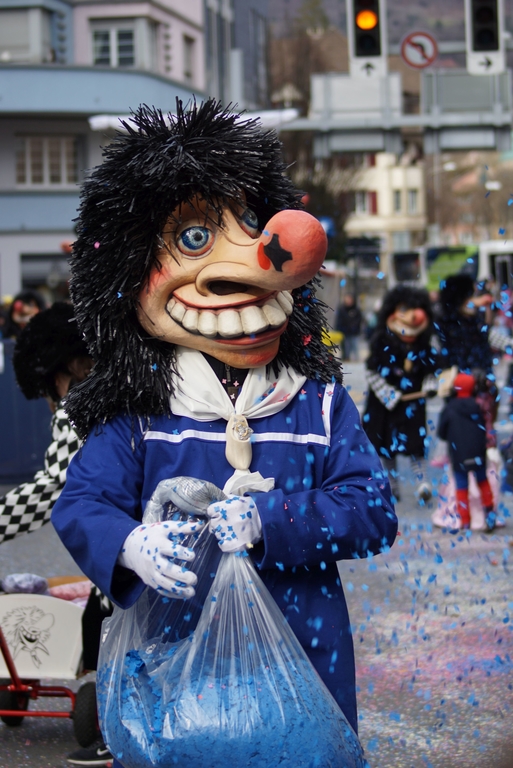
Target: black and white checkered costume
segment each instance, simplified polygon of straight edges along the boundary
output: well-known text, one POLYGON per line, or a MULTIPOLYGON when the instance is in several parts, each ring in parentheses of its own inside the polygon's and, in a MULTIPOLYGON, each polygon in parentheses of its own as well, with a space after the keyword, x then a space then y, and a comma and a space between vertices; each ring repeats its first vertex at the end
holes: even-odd
POLYGON ((71 460, 80 447, 79 439, 71 425, 63 408, 60 404, 53 416, 51 424, 52 440, 45 454, 44 469, 37 472, 33 480, 16 487, 0 499, 0 544, 23 533, 34 531, 49 522, 53 505, 59 496, 65 484, 67 469, 71 460))

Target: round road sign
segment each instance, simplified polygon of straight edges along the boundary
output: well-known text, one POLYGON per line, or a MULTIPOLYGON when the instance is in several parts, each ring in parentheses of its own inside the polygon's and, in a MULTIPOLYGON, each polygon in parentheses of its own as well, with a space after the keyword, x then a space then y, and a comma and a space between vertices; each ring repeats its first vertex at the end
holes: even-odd
POLYGON ((401 46, 401 56, 407 64, 415 68, 423 68, 429 66, 436 58, 438 54, 438 48, 435 39, 429 34, 425 32, 411 32, 403 40, 401 46))

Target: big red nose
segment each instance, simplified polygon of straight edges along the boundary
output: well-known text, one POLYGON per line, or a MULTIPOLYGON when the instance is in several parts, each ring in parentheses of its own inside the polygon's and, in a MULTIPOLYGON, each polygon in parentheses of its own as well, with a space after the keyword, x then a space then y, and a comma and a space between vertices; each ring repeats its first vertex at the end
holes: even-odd
POLYGON ((413 310, 412 321, 412 326, 417 327, 422 324, 427 320, 427 315, 425 311, 419 308, 413 310))
POLYGON ((265 271, 270 271, 278 277, 277 273, 281 273, 291 288, 299 287, 314 277, 321 267, 327 251, 327 237, 323 228, 317 219, 304 211, 284 210, 273 216, 266 225, 259 239, 258 250, 258 264, 265 271))

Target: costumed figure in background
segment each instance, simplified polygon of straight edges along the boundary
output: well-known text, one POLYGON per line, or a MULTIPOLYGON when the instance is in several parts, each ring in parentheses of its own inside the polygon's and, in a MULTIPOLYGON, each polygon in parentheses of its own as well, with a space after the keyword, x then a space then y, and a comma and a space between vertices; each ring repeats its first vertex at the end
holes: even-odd
MULTIPOLYGON (((481 292, 476 286, 472 277, 466 274, 448 276, 441 284, 440 298, 441 314, 434 326, 439 340, 440 355, 444 369, 452 368, 455 376, 459 371, 474 376, 475 384, 473 396, 480 408, 484 422, 487 453, 487 479, 493 494, 495 510, 497 506, 500 484, 501 463, 494 424, 497 416, 499 395, 493 367, 494 349, 511 354, 511 338, 492 325, 493 319, 492 313, 493 297, 489 292, 481 292)), ((438 506, 432 517, 434 525, 455 529, 461 527, 461 519, 458 513, 457 490, 453 471, 447 460, 446 481, 439 488, 438 506)), ((480 490, 474 478, 470 475, 469 490, 470 525, 473 530, 485 530, 489 529, 481 500, 480 490)), ((495 528, 505 524, 499 519, 495 519, 495 528)))
POLYGON ((81 568, 121 608, 132 606, 148 585, 170 599, 191 599, 197 582, 193 553, 169 542, 169 535, 194 530, 193 523, 156 523, 149 529, 141 525, 142 514, 159 481, 190 474, 219 486, 228 496, 227 503, 212 503, 207 511, 209 526, 223 552, 248 550, 263 580, 319 674, 355 731, 357 727, 354 659, 349 617, 335 561, 381 552, 394 542, 397 524, 386 476, 360 425, 358 412, 342 385, 341 366, 322 340, 325 307, 315 298, 316 276, 325 255, 326 237, 317 221, 301 209, 301 197, 286 176, 277 136, 209 101, 169 116, 143 106, 124 125, 126 129, 105 149, 105 161, 85 181, 73 255, 71 289, 77 316, 96 364, 89 379, 71 393, 66 405, 71 419, 86 442, 71 466, 66 486, 52 515, 55 528, 81 568))
POLYGON ((397 500, 400 496, 400 485, 396 462, 397 455, 410 457, 416 480, 416 496, 425 502, 431 498, 432 489, 427 477, 425 456, 427 451, 426 410, 426 398, 437 395, 438 382, 435 374, 439 368, 438 354, 431 344, 432 324, 432 309, 427 291, 399 284, 385 295, 378 317, 377 328, 370 341, 370 352, 366 365, 369 390, 363 422, 363 426, 389 474, 393 492, 397 500))
POLYGON ((512 354, 511 338, 493 326, 492 306, 494 301, 493 296, 488 292, 481 293, 476 287, 471 275, 460 274, 447 277, 441 284, 440 299, 442 310, 441 315, 434 326, 439 340, 443 369, 456 366, 459 371, 473 374, 477 379, 476 397, 483 411, 487 433, 487 447, 495 447, 497 443, 493 425, 496 419, 498 408, 498 392, 493 367, 493 349, 512 354))
MULTIPOLYGON (((76 384, 84 380, 91 371, 92 361, 78 328, 71 303, 55 302, 51 307, 37 312, 19 333, 13 355, 13 365, 18 385, 27 399, 46 398, 52 413, 51 428, 52 440, 45 453, 43 469, 37 472, 32 480, 16 487, 0 498, 0 543, 10 540, 22 534, 35 531, 50 521, 52 509, 64 487, 69 464, 80 447, 80 441, 64 409, 63 400, 76 384)), ((83 654, 85 670, 96 670, 102 619, 113 613, 110 601, 93 588, 83 616, 83 654)), ((74 752, 68 758, 70 764, 106 765, 112 758, 98 734, 97 742, 74 752), (77 754, 79 762, 73 763, 77 754)))
POLYGON ((17 339, 20 334, 34 316, 45 309, 46 305, 44 299, 37 291, 25 290, 15 296, 8 310, 6 320, 2 328, 2 337, 17 339))
POLYGON ((20 333, 13 353, 13 365, 18 385, 27 399, 47 398, 53 415, 51 422, 52 441, 45 452, 44 469, 37 472, 33 480, 13 489, 0 499, 0 543, 14 538, 20 534, 33 531, 50 521, 51 511, 64 486, 69 463, 79 448, 79 439, 64 410, 62 400, 73 386, 84 379, 91 370, 92 362, 75 320, 72 305, 57 301, 51 308, 38 312, 20 333))
POLYGON ((479 491, 485 523, 485 531, 490 532, 495 529, 496 517, 494 498, 486 473, 487 463, 486 431, 482 411, 474 396, 476 381, 472 374, 458 373, 455 378, 453 387, 455 396, 448 401, 439 418, 437 433, 441 439, 447 441, 451 464, 456 486, 456 507, 460 522, 459 528, 467 529, 471 528, 471 511, 469 501, 469 473, 472 472, 476 479, 479 491))
POLYGON ((359 353, 358 345, 360 336, 363 315, 356 302, 356 297, 349 293, 344 295, 343 299, 336 312, 334 326, 335 330, 340 331, 343 335, 341 346, 342 360, 357 361, 359 353))

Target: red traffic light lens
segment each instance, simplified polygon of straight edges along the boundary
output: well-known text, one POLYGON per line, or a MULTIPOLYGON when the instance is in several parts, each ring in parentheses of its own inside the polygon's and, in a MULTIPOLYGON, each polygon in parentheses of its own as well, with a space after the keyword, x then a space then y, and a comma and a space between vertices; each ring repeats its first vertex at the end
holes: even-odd
POLYGON ((370 10, 363 10, 358 12, 355 19, 355 23, 358 28, 364 30, 370 30, 375 28, 378 24, 378 16, 374 11, 370 10))

